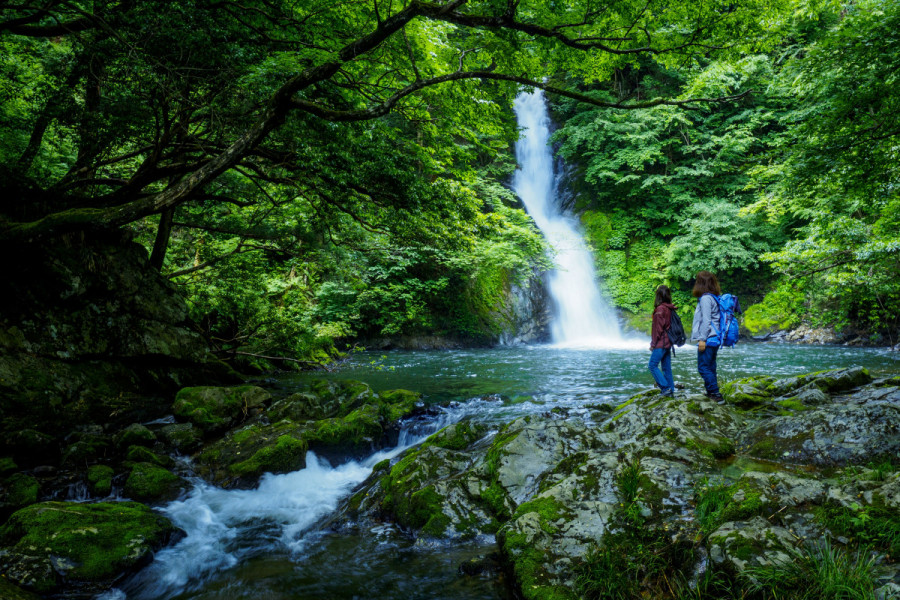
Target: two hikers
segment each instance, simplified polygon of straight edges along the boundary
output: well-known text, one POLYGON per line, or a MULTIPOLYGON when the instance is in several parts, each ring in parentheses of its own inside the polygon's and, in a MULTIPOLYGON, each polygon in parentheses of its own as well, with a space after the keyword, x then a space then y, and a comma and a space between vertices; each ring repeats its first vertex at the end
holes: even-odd
MULTIPOLYGON (((716 359, 720 346, 733 346, 738 336, 738 326, 733 314, 741 310, 736 298, 728 294, 723 295, 716 276, 708 271, 699 271, 691 294, 698 299, 690 339, 697 343, 698 372, 703 380, 708 398, 721 403, 725 402, 718 387, 716 359)), ((674 381, 671 369, 671 356, 673 344, 680 345, 684 342, 683 331, 672 301, 670 289, 663 284, 657 287, 651 332, 651 355, 648 367, 657 385, 665 396, 674 396, 674 381)))

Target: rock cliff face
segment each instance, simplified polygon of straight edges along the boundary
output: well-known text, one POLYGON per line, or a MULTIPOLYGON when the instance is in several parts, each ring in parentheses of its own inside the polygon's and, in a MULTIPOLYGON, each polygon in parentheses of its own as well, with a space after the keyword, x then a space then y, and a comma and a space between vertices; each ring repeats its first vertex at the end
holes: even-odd
MULTIPOLYGON (((847 369, 778 380, 767 376, 739 381, 723 387, 728 404, 720 406, 699 395, 664 399, 655 391, 638 395, 618 407, 601 406, 591 422, 554 415, 521 418, 494 432, 474 421, 463 421, 442 430, 392 464, 380 464, 368 485, 349 501, 348 520, 377 520, 386 516, 421 536, 453 540, 495 537, 525 599, 604 597, 598 590, 616 589, 638 596, 670 580, 684 583, 713 568, 738 579, 746 569, 784 565, 811 550, 807 541, 829 538, 841 548, 867 542, 884 556, 895 557, 900 551, 900 378, 872 382, 865 369, 847 369)), ((900 575, 892 560, 881 559, 881 584, 900 575)))
POLYGON ((5 255, 0 313, 0 402, 3 408, 0 429, 20 464, 34 460, 30 446, 48 446, 44 442, 93 422, 116 427, 167 413, 171 396, 178 389, 193 382, 211 382, 227 377, 227 369, 213 359, 203 338, 189 324, 185 304, 173 287, 149 266, 145 249, 118 234, 105 239, 67 239, 3 249, 5 255), (37 428, 41 432, 22 436, 23 431, 37 428))

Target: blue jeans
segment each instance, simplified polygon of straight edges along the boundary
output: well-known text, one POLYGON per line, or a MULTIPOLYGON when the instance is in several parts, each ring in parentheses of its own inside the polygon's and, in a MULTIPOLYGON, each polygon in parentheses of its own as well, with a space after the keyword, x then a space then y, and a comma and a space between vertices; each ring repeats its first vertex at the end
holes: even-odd
POLYGON ((707 394, 719 394, 719 389, 717 380, 716 365, 716 359, 718 347, 707 346, 704 351, 698 351, 698 371, 704 382, 707 394))
POLYGON ((671 366, 671 352, 669 348, 656 348, 651 351, 651 354, 648 367, 657 385, 663 392, 674 391, 674 381, 671 366), (662 370, 658 367, 662 362, 662 370))

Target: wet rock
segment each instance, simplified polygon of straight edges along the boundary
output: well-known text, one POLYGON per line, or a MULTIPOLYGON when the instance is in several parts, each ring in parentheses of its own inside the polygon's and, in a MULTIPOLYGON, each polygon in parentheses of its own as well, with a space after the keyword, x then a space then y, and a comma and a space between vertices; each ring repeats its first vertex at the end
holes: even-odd
POLYGON ((108 496, 112 490, 112 479, 114 472, 112 468, 106 465, 94 465, 89 468, 87 472, 87 480, 89 489, 91 493, 97 496, 104 497, 108 496))
POLYGON ((298 422, 345 416, 357 408, 374 400, 377 396, 366 383, 350 380, 334 381, 326 380, 317 380, 310 384, 310 390, 294 394, 274 404, 266 413, 272 421, 288 419, 298 422))
POLYGON ((42 594, 53 593, 63 584, 81 584, 87 591, 104 589, 115 577, 150 560, 153 552, 166 544, 177 530, 167 519, 154 513, 145 506, 131 502, 84 504, 65 502, 46 502, 30 506, 15 513, 0 530, 0 572, 14 584, 42 594))
POLYGON ((176 475, 168 470, 155 464, 146 462, 140 462, 133 465, 124 486, 124 492, 127 497, 141 501, 158 501, 171 500, 177 497, 182 489, 186 487, 186 482, 176 475))
POLYGON ((303 437, 305 429, 293 422, 285 420, 272 424, 254 423, 229 433, 223 438, 207 446, 197 457, 197 469, 200 474, 218 485, 228 486, 253 484, 264 472, 285 473, 304 468, 306 464, 305 460, 308 444, 303 437))
POLYGON ((864 404, 834 404, 787 416, 775 417, 765 422, 750 432, 746 439, 750 454, 759 458, 825 467, 830 466, 841 466, 852 463, 863 463, 886 453, 896 453, 900 448, 900 406, 872 402, 864 404))
POLYGON ((250 410, 262 406, 271 400, 271 395, 265 390, 256 386, 214 387, 205 386, 184 388, 178 392, 173 407, 174 414, 181 419, 189 421, 207 434, 225 430, 247 418, 250 410))
POLYGON ((729 522, 724 524, 709 536, 710 550, 710 557, 714 564, 727 566, 736 572, 742 572, 748 567, 789 563, 797 554, 796 544, 797 540, 787 529, 772 524, 762 517, 755 517, 748 521, 729 522))
POLYGON ((150 429, 143 425, 138 423, 133 423, 118 433, 115 437, 116 445, 122 448, 127 448, 130 446, 152 446, 157 440, 156 436, 150 429))
POLYGON ((202 443, 202 436, 201 431, 190 423, 180 423, 163 426, 159 431, 159 435, 165 445, 175 451, 185 453, 190 452, 200 447, 202 443))

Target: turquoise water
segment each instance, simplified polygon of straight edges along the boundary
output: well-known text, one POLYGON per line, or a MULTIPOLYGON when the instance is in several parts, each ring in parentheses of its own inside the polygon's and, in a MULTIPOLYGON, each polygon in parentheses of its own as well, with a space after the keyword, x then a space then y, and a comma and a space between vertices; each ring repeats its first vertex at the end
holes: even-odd
MULTIPOLYGON (((332 372, 317 372, 282 376, 278 384, 288 388, 301 387, 314 378, 357 379, 367 382, 376 390, 404 388, 422 392, 429 403, 466 402, 482 400, 472 407, 475 412, 484 411, 489 418, 512 418, 517 413, 539 411, 558 406, 577 410, 587 404, 618 403, 638 392, 653 388, 653 381, 647 369, 649 350, 584 350, 536 346, 442 351, 357 352, 332 372)), ((900 353, 879 349, 756 343, 741 343, 733 348, 721 349, 717 359, 720 384, 732 379, 764 374, 785 377, 814 371, 859 365, 868 368, 875 377, 900 373, 900 353)), ((673 362, 673 373, 677 384, 682 384, 686 391, 703 392, 702 382, 696 371, 696 349, 687 346, 677 350, 673 362)))
MULTIPOLYGON (((418 598, 457 600, 507 600, 512 597, 502 574, 463 576, 458 571, 462 562, 498 551, 491 539, 446 545, 414 539, 391 524, 342 524, 334 518, 343 502, 371 472, 371 465, 385 457, 396 457, 407 444, 416 443, 442 424, 434 421, 395 449, 384 449, 370 457, 327 461, 308 457, 309 468, 289 474, 265 477, 256 490, 221 490, 200 482, 187 497, 160 508, 188 533, 185 539, 158 554, 156 562, 99 598, 106 600, 284 600, 345 598, 399 600, 418 598)), ((301 390, 314 378, 356 379, 368 382, 375 390, 403 388, 421 391, 427 403, 444 406, 441 418, 448 422, 469 414, 480 421, 502 422, 524 414, 564 408, 571 414, 590 415, 589 404, 616 404, 654 385, 647 369, 649 350, 581 350, 538 346, 448 351, 357 352, 333 371, 284 375, 269 381, 286 392, 301 390)), ((877 349, 741 343, 735 349, 722 349, 718 360, 720 381, 760 374, 790 376, 813 371, 859 365, 867 367, 875 377, 900 374, 900 354, 877 349)), ((694 349, 685 346, 672 361, 675 378, 688 391, 702 391, 694 349)), ((732 467, 740 472, 739 458, 732 467)))

